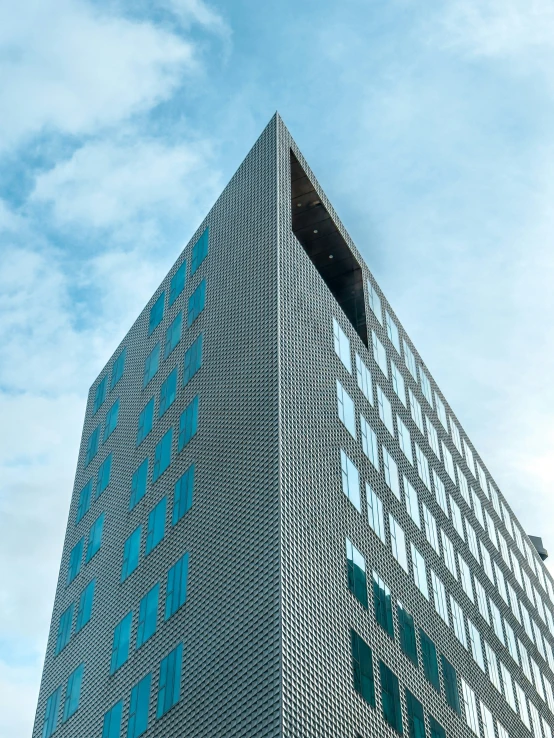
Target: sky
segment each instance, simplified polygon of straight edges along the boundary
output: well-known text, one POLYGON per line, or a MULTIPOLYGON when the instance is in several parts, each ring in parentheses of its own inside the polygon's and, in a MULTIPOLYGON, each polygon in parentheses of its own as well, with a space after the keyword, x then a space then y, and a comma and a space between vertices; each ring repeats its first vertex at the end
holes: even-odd
POLYGON ((0 738, 30 738, 67 518, 88 389, 275 111, 280 113, 363 256, 498 485, 529 534, 541 535, 554 555, 554 506, 551 489, 554 472, 554 205, 554 5, 548 0, 359 0, 260 3, 249 0, 205 3, 201 0, 0 0, 0 738))

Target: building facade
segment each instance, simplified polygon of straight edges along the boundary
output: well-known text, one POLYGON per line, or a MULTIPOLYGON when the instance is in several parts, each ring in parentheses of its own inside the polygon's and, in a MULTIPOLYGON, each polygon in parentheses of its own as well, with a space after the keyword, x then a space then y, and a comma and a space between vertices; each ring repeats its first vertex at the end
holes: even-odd
POLYGON ((362 738, 404 735, 414 738, 551 738, 554 725, 554 586, 534 544, 523 531, 324 194, 278 114, 271 121, 90 390, 38 705, 33 738, 202 738, 362 738))

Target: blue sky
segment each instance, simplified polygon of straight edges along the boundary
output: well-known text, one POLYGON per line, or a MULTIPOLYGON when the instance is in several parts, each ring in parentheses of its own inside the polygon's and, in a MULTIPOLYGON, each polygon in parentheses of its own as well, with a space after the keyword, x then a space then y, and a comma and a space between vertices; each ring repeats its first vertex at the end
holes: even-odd
POLYGON ((359 0, 261 3, 250 0, 206 4, 199 0, 22 0, 0 5, 0 393, 0 736, 28 738, 32 725, 88 388, 275 110, 279 110, 353 238, 500 487, 528 531, 540 535, 554 552, 553 478, 554 270, 554 109, 554 6, 547 0, 359 0))

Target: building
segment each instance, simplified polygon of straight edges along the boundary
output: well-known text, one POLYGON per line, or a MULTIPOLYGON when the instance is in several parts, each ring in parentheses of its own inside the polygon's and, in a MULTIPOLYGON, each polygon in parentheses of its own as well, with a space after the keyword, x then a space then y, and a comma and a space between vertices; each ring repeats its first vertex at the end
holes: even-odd
POLYGON ((554 584, 530 538, 523 531, 324 194, 280 118, 275 115, 90 390, 33 737, 85 738, 367 738, 403 735, 416 737, 550 738, 554 720, 554 584))

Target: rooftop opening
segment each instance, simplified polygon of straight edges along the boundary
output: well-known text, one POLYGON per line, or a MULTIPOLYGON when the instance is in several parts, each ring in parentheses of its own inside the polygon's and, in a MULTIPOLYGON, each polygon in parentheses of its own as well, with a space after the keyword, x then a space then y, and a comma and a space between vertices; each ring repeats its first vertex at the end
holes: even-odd
POLYGON ((360 266, 297 159, 292 151, 290 153, 292 230, 333 295, 367 348, 368 342, 362 270, 360 266))

